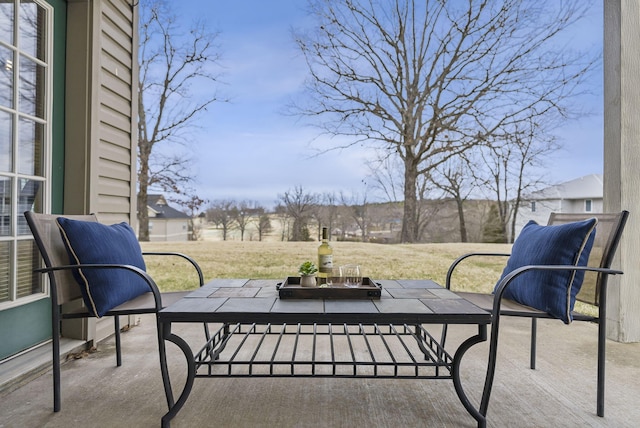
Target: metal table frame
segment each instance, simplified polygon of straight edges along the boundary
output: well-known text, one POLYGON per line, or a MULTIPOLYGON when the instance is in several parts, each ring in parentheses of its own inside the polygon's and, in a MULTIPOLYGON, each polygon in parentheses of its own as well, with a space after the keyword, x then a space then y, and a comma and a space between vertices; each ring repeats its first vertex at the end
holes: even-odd
POLYGON ((381 300, 330 300, 326 299, 282 300, 277 297, 276 280, 218 280, 212 281, 159 313, 158 324, 161 371, 169 410, 162 418, 162 426, 167 427, 186 402, 196 378, 207 377, 317 377, 451 379, 461 402, 480 427, 485 427, 488 396, 484 391, 480 410, 473 406, 464 391, 460 378, 460 363, 467 350, 476 344, 487 340, 487 327, 491 322, 491 314, 429 280, 379 281, 383 288, 381 300), (478 332, 461 343, 452 355, 444 349, 444 336, 438 340, 429 333, 423 324, 473 324, 478 326, 478 332), (178 399, 174 400, 166 359, 165 340, 174 343, 184 354, 187 365, 187 379, 178 399), (219 323, 217 330, 212 334, 205 328, 206 342, 195 354, 185 340, 171 331, 172 323, 200 323, 219 323))

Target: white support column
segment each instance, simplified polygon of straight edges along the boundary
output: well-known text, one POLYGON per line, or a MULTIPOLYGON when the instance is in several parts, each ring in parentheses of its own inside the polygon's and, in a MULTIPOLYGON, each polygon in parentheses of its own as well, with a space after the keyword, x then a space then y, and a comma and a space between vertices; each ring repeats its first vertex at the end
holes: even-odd
POLYGON ((604 211, 630 210, 630 216, 613 266, 622 270, 626 273, 610 280, 607 309, 608 337, 621 342, 640 342, 640 79, 640 3, 636 0, 603 0, 604 10, 604 211))

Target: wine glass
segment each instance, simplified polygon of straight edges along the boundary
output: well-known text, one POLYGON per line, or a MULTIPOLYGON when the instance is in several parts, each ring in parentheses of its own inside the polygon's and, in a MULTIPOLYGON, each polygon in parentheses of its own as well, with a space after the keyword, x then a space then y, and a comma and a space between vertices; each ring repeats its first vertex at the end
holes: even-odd
POLYGON ((344 281, 342 270, 342 267, 338 266, 335 266, 331 268, 331 272, 328 273, 326 280, 326 284, 329 286, 342 284, 344 281))
POLYGON ((362 276, 360 267, 357 265, 351 264, 353 265, 346 265, 342 267, 342 274, 344 277, 344 282, 346 287, 354 288, 360 286, 362 282, 362 276))

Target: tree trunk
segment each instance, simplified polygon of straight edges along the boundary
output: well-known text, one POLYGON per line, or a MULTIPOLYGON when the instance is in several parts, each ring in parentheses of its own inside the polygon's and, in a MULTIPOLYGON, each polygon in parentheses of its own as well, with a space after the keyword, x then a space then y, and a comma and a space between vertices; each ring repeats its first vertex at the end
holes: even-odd
POLYGON ((463 206, 463 200, 459 198, 456 198, 457 209, 458 209, 459 226, 461 242, 465 243, 468 242, 467 232, 463 206))
POLYGON ((418 237, 417 210, 417 195, 416 190, 417 168, 413 157, 407 154, 405 161, 404 203, 403 219, 401 235, 401 243, 413 243, 417 241, 418 237))
POLYGON ((148 202, 148 194, 149 172, 148 163, 149 157, 148 150, 145 149, 145 141, 139 141, 139 149, 140 169, 138 173, 138 182, 139 188, 137 198, 137 202, 139 237, 138 236, 139 241, 144 242, 149 241, 149 224, 147 204, 148 202))
POLYGON ((302 241, 306 240, 304 234, 304 230, 305 225, 302 219, 298 217, 294 217, 291 239, 293 241, 302 241))

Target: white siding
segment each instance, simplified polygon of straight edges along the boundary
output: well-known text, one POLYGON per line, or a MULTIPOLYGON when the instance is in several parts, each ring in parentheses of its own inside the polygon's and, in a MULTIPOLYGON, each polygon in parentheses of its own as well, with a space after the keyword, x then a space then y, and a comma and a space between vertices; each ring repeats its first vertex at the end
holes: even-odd
POLYGON ((98 132, 97 169, 98 176, 97 197, 97 211, 102 221, 110 222, 123 221, 133 223, 135 219, 135 197, 136 187, 135 178, 136 156, 136 119, 134 110, 137 88, 137 79, 132 78, 137 74, 135 64, 134 31, 135 27, 130 4, 124 0, 105 0, 100 3, 100 29, 98 33, 99 59, 99 75, 98 98, 99 103, 98 120, 98 132))
MULTIPOLYGON (((137 78, 138 71, 137 58, 137 8, 132 0, 95 0, 91 1, 69 1, 67 7, 67 34, 65 132, 65 156, 64 213, 69 214, 96 213, 100 222, 108 224, 125 221, 136 227, 137 78)), ((89 340, 99 340, 113 332, 111 319, 65 322, 66 334, 89 340)))

